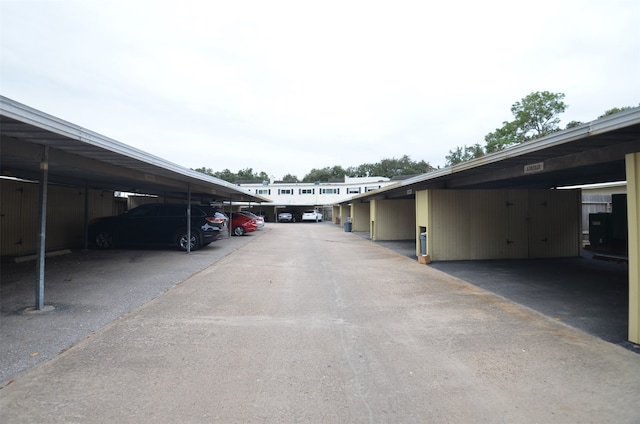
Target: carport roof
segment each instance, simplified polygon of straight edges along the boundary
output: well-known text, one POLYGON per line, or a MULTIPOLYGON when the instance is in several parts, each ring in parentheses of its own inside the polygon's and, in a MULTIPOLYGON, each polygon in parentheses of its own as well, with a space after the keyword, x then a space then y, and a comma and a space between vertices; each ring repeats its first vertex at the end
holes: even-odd
POLYGON ((0 95, 0 163, 2 176, 33 180, 39 180, 41 176, 40 166, 44 152, 44 146, 48 147, 49 177, 50 183, 107 190, 167 196, 171 198, 186 199, 190 189, 192 199, 204 202, 218 201, 251 202, 270 202, 270 200, 253 194, 231 183, 180 166, 127 145, 39 111, 0 95))
POLYGON ((629 153, 640 152, 640 108, 635 108, 628 111, 605 117, 571 129, 561 131, 548 136, 472 160, 407 179, 380 189, 351 197, 340 203, 365 202, 374 199, 401 198, 411 198, 416 191, 430 189, 495 189, 499 188, 538 189, 551 188, 626 180, 625 155, 629 153))

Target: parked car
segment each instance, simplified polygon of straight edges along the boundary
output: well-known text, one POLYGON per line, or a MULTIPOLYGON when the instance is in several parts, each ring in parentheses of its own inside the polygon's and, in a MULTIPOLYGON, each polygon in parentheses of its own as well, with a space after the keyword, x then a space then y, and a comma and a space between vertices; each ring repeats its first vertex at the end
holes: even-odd
POLYGON ((323 215, 319 212, 315 210, 307 210, 303 212, 302 217, 302 221, 314 221, 318 222, 323 220, 323 215))
POLYGON ((238 213, 245 215, 256 220, 258 230, 264 227, 264 218, 255 214, 251 212, 245 211, 239 211, 238 213))
POLYGON ((294 214, 290 212, 280 212, 278 215, 278 222, 296 222, 296 219, 294 214))
POLYGON ((198 207, 202 209, 209 215, 213 215, 216 219, 215 225, 219 226, 223 234, 228 226, 229 218, 227 215, 220 211, 218 207, 206 205, 198 205, 198 207))
POLYGON ((257 230, 257 224, 256 220, 250 217, 240 213, 235 212, 231 214, 231 220, 232 230, 233 234, 237 236, 241 236, 247 233, 252 232, 257 230))
POLYGON ((224 224, 224 218, 197 206, 191 206, 191 228, 190 241, 187 235, 187 204, 145 204, 132 209, 120 215, 94 219, 89 225, 89 241, 96 247, 100 249, 108 249, 121 245, 161 245, 174 246, 186 252, 189 242, 192 252, 221 238, 224 224))

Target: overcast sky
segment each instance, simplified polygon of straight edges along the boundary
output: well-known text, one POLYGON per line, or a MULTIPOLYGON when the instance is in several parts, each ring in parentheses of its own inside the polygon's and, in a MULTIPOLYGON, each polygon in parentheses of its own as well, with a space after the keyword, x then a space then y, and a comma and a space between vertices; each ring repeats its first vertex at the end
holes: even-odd
POLYGON ((339 165, 344 168, 409 155, 412 160, 443 167, 447 153, 459 145, 484 144, 484 136, 512 118, 510 106, 534 91, 562 92, 569 107, 561 116, 563 128, 571 120, 589 122, 610 108, 640 105, 640 2, 636 0, 541 0, 534 2, 506 0, 428 2, 424 1, 180 1, 96 0, 68 1, 1 0, 1 95, 186 167, 262 171, 279 179, 289 172, 301 178, 313 169, 339 165))

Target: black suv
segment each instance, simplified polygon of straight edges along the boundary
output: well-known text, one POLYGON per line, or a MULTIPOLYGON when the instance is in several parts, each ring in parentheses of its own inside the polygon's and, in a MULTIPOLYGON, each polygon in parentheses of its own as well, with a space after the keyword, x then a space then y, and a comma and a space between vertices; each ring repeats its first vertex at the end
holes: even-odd
MULTIPOLYGON (((89 226, 89 239, 97 248, 104 249, 112 248, 118 245, 163 245, 174 246, 183 251, 187 251, 187 204, 145 204, 132 209, 118 216, 98 218, 92 221, 89 226)), ((191 205, 191 231, 190 250, 194 251, 215 241, 222 238, 222 231, 226 223, 226 216, 206 207, 201 207, 191 205)))

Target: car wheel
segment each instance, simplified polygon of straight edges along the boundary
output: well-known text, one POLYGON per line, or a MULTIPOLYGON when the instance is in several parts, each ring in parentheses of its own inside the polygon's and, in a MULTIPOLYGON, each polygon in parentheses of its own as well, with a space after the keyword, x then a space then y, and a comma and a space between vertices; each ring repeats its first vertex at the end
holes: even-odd
POLYGON ((233 229, 233 231, 234 235, 239 236, 245 235, 246 231, 243 226, 238 226, 233 229))
MULTIPOLYGON (((187 233, 181 233, 178 238, 178 245, 179 249, 183 251, 187 251, 187 246, 188 240, 187 233)), ((198 235, 194 233, 191 233, 190 246, 190 251, 195 251, 200 247, 200 243, 198 235)))
POLYGON ((112 249, 115 245, 115 238, 113 234, 107 231, 102 231, 96 235, 95 240, 95 246, 100 249, 112 249))

